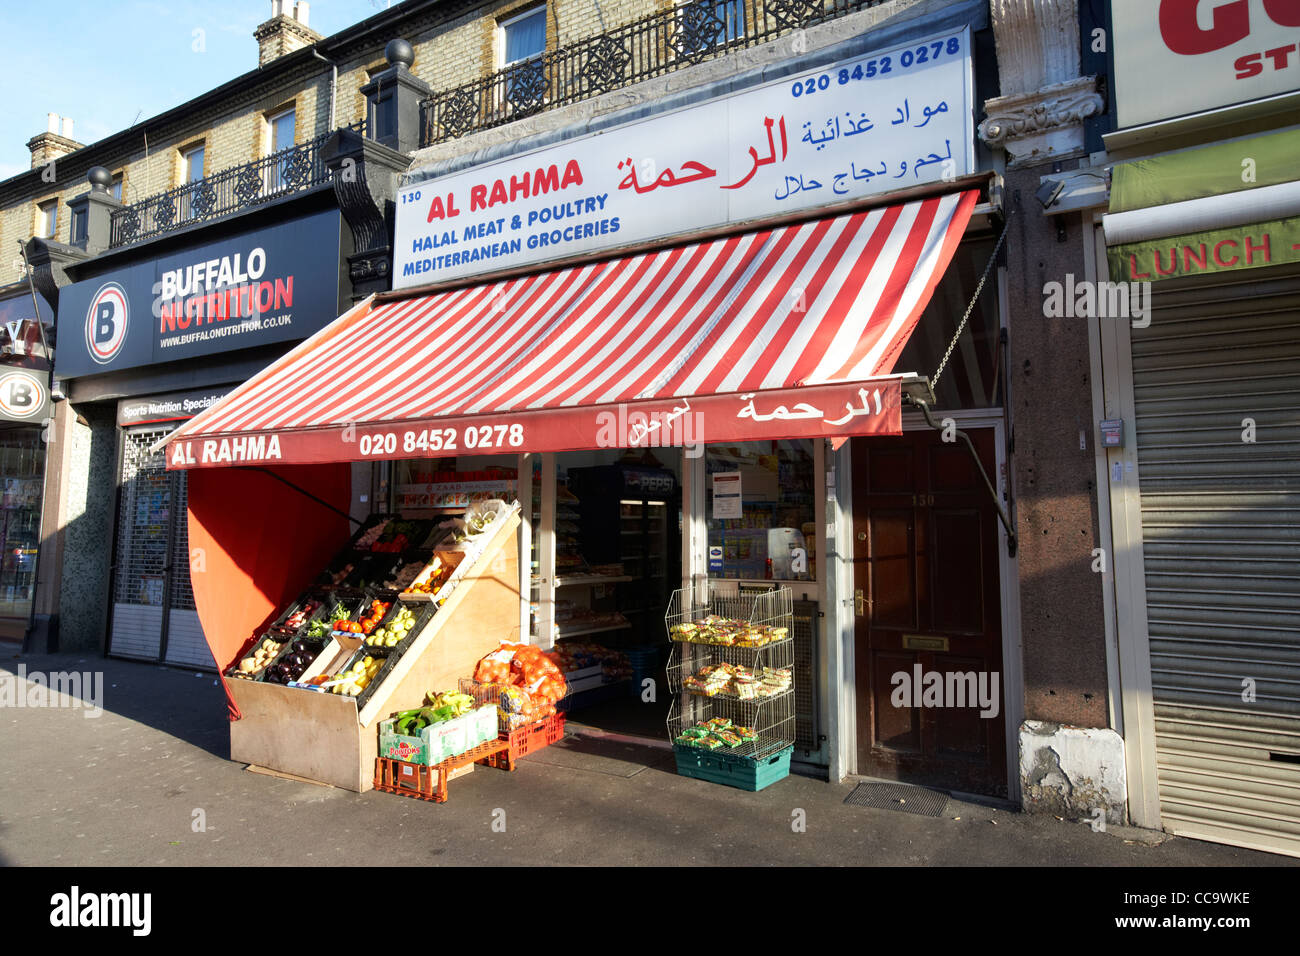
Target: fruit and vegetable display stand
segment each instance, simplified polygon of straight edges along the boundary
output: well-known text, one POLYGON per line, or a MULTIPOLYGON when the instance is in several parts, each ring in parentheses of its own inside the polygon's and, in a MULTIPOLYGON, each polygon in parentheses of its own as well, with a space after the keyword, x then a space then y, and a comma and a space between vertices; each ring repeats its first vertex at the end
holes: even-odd
POLYGON ((793 603, 790 588, 773 589, 753 596, 711 593, 707 587, 681 589, 673 593, 665 620, 672 644, 667 672, 670 690, 674 695, 667 723, 680 775, 757 792, 788 775, 795 730, 793 671, 793 603))
MULTIPOLYGON (((518 504, 495 501, 475 504, 461 521, 428 526, 384 516, 361 531, 317 583, 327 590, 313 589, 287 610, 270 632, 258 638, 227 673, 229 690, 242 716, 231 724, 231 759, 359 792, 375 786, 381 719, 423 705, 428 688, 453 687, 488 653, 519 635, 518 504), (429 549, 412 551, 408 533, 415 531, 429 549)), ((429 791, 445 793, 446 776, 429 791)))

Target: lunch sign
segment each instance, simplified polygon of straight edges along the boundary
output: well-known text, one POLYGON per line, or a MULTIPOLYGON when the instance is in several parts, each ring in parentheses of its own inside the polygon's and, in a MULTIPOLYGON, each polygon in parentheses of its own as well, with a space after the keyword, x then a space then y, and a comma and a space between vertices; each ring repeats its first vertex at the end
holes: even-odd
POLYGON ((411 183, 398 190, 394 288, 405 288, 625 248, 727 225, 760 221, 961 176, 974 171, 973 78, 969 29, 837 62, 813 71, 461 172, 411 183))

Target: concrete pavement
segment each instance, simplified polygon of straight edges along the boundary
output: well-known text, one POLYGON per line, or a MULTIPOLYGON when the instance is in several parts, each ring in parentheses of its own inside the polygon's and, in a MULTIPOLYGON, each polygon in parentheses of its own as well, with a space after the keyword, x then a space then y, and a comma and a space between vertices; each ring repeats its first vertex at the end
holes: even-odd
POLYGON ((0 650, 0 682, 12 682, 21 663, 29 674, 81 671, 103 674, 102 716, 86 717, 86 708, 4 706, 0 719, 0 862, 17 865, 492 865, 496 864, 661 865, 917 865, 1295 866, 1290 858, 1118 827, 1095 833, 1087 824, 951 801, 940 819, 843 804, 852 786, 794 776, 756 794, 678 777, 668 749, 578 734, 525 759, 513 774, 482 767, 450 784, 450 802, 439 805, 378 792, 360 794, 258 774, 229 761, 225 696, 212 674, 78 655, 22 656, 0 650), (792 826, 802 815, 805 832, 792 826))

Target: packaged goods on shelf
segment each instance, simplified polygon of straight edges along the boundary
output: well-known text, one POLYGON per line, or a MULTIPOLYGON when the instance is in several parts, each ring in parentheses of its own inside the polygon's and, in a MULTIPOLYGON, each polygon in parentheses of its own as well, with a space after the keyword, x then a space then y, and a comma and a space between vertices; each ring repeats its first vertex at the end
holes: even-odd
POLYGON ((745 700, 776 696, 789 690, 793 681, 790 668, 773 668, 769 667, 753 668, 722 662, 715 665, 705 665, 696 674, 683 678, 683 686, 695 693, 711 697, 721 694, 728 694, 745 700))
POLYGON ((760 647, 787 639, 789 635, 789 627, 754 624, 747 620, 731 619, 717 615, 709 615, 698 621, 689 621, 672 624, 669 628, 670 639, 677 642, 744 647, 760 647))
POLYGON ((588 642, 564 641, 547 653, 565 675, 595 667, 601 668, 602 676, 605 683, 626 679, 632 675, 632 667, 627 657, 622 653, 599 644, 588 642))

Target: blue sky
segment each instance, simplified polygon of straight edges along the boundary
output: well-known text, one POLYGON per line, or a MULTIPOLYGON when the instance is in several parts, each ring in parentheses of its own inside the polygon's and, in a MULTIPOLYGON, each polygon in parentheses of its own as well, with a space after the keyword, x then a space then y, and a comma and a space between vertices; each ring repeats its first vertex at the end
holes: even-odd
MULTIPOLYGON (((3 65, 4 109, 0 113, 0 181, 31 167, 26 141, 45 130, 49 111, 74 119, 73 138, 87 145, 186 101, 257 66, 257 45, 252 35, 255 26, 270 18, 271 0, 44 0, 40 2, 0 1, 0 61, 3 65)), ((389 0, 316 0, 310 3, 309 26, 326 37, 389 7, 389 0)))

